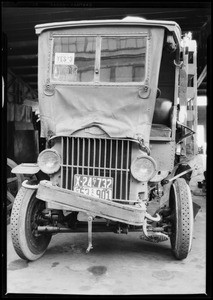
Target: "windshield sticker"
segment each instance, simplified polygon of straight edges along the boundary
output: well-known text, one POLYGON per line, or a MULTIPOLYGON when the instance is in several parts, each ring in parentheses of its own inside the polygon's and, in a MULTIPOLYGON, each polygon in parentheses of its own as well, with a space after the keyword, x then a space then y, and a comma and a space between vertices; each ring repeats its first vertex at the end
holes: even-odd
POLYGON ((55 53, 55 65, 74 65, 75 55, 75 53, 55 53))

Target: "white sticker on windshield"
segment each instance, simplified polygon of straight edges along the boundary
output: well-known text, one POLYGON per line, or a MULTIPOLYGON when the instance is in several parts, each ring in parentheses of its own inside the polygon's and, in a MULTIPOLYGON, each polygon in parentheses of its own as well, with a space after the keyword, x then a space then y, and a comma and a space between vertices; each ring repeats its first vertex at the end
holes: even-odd
POLYGON ((75 53, 55 53, 55 65, 74 65, 75 55, 75 53))

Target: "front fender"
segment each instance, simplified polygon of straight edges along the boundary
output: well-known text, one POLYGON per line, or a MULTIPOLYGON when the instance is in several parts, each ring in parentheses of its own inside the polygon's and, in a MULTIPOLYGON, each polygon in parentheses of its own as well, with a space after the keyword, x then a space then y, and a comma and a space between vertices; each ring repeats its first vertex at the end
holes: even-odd
POLYGON ((33 163, 23 163, 19 165, 17 165, 17 166, 13 168, 11 172, 15 174, 35 174, 39 172, 40 170, 39 166, 37 165, 39 164, 33 163))

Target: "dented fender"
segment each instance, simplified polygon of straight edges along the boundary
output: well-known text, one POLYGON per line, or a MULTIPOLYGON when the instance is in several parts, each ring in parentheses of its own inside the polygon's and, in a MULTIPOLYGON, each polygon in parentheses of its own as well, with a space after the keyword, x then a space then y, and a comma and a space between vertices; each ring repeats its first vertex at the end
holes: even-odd
POLYGON ((40 169, 37 163, 24 163, 20 164, 13 168, 11 172, 15 174, 35 174, 39 172, 40 170, 40 169))

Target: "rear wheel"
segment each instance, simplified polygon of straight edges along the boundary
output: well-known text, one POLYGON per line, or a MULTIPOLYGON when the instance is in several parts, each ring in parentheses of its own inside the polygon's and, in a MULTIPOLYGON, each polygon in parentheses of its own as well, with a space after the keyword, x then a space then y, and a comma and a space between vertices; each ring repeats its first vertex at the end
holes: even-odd
POLYGON ((51 239, 51 234, 37 234, 37 226, 38 226, 42 216, 42 212, 45 207, 45 202, 37 199, 36 196, 36 190, 23 187, 21 187, 15 199, 12 210, 11 219, 11 232, 13 245, 17 254, 23 259, 32 261, 38 259, 43 255, 47 248, 51 239))
POLYGON ((191 249, 193 233, 193 208, 190 188, 186 182, 184 178, 178 178, 171 187, 170 193, 170 197, 169 202, 171 211, 172 221, 171 235, 170 238, 172 250, 174 255, 177 259, 181 260, 186 258, 191 249))

